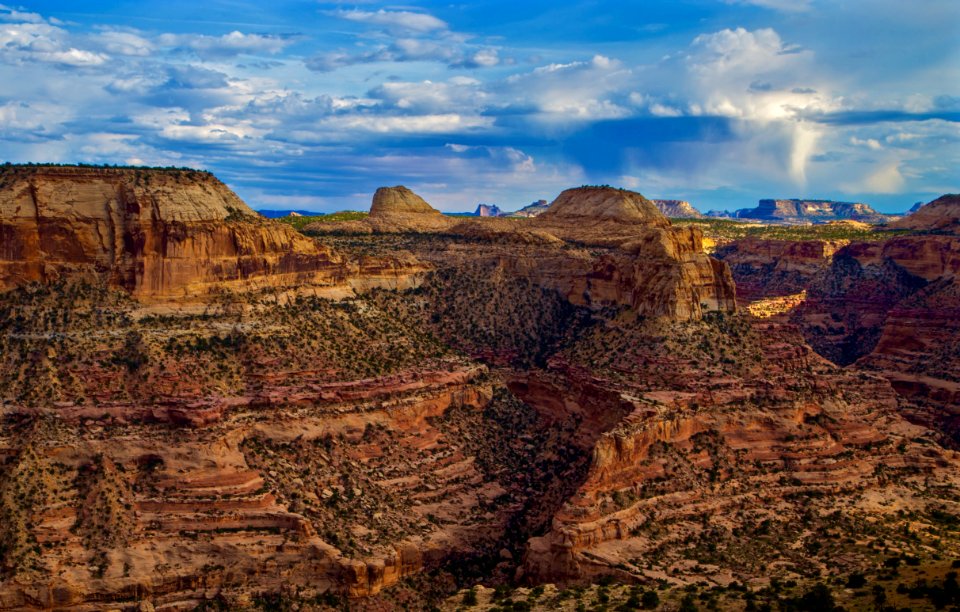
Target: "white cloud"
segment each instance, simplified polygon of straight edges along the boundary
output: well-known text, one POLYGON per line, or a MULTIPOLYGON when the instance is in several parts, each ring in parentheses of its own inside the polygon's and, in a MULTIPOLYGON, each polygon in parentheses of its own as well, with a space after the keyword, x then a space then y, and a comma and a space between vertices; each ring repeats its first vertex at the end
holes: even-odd
MULTIPOLYGON (((610 98, 611 94, 619 93, 629 86, 630 70, 617 60, 596 54, 591 60, 563 64, 557 63, 539 67, 528 73, 509 76, 498 89, 515 103, 531 105, 538 109, 541 119, 549 121, 589 120, 620 118, 629 116, 632 111, 610 98)), ((629 96, 624 93, 624 98, 629 100, 629 96)))
POLYGON ((328 14, 372 28, 358 36, 358 48, 354 50, 346 49, 326 50, 307 58, 304 63, 309 69, 320 72, 327 72, 354 65, 382 62, 411 62, 420 61, 444 63, 453 68, 490 68, 501 63, 498 49, 490 46, 480 46, 470 42, 471 36, 451 31, 447 23, 429 14, 404 10, 381 10, 375 11, 335 11, 328 14), (371 40, 378 42, 372 48, 368 46, 371 40))
POLYGON ((193 51, 202 58, 210 59, 231 57, 241 54, 277 54, 294 41, 289 37, 260 34, 248 34, 236 31, 220 36, 213 36, 193 34, 161 34, 156 40, 158 45, 166 47, 186 48, 193 51))
POLYGON ((500 61, 498 53, 496 49, 482 49, 473 54, 470 60, 470 63, 482 67, 492 67, 497 65, 500 61))
POLYGON ((492 120, 486 117, 461 115, 457 113, 420 115, 410 116, 390 116, 350 115, 330 118, 320 122, 321 127, 330 128, 338 132, 349 130, 360 130, 368 132, 385 134, 390 133, 454 133, 488 127, 492 124, 492 120))
POLYGON ((383 27, 391 31, 425 33, 447 29, 447 23, 427 13, 419 13, 408 11, 390 11, 382 9, 374 12, 356 10, 348 11, 338 11, 331 14, 347 20, 383 27))
POLYGON ((371 96, 394 108, 425 113, 468 109, 480 109, 488 95, 481 88, 481 83, 474 79, 459 77, 446 82, 438 83, 427 81, 417 83, 397 81, 385 83, 370 92, 371 96))
POLYGON ((872 138, 862 139, 854 136, 850 138, 850 144, 861 147, 865 147, 874 150, 879 150, 883 148, 882 144, 876 139, 872 138))
POLYGON ((863 177, 860 181, 842 184, 841 188, 845 191, 850 193, 893 194, 902 192, 906 182, 900 169, 900 162, 888 162, 863 177))
POLYGON ((40 14, 20 11, 6 5, 0 4, 0 21, 7 21, 29 23, 45 23, 46 21, 40 14))
POLYGON ((66 31, 58 27, 44 23, 25 22, 19 23, 0 24, 0 59, 8 63, 18 64, 24 62, 44 62, 76 67, 101 65, 109 59, 107 55, 73 47, 67 42, 68 36, 66 31))
POLYGON ((151 41, 137 33, 131 31, 111 30, 105 30, 98 34, 96 38, 107 52, 117 55, 143 57, 148 56, 154 51, 155 47, 151 41))

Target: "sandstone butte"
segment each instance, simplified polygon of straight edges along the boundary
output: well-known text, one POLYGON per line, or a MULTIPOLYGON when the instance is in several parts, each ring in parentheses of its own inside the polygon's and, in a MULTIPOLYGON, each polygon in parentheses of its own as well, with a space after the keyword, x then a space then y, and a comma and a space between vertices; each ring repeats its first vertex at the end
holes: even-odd
MULTIPOLYGON (((261 218, 221 182, 208 173, 192 171, 39 166, 13 167, 0 169, 0 288, 7 289, 31 281, 49 282, 78 275, 106 277, 111 285, 127 290, 138 299, 157 302, 185 300, 223 290, 312 285, 324 286, 345 285, 360 272, 336 253, 286 226, 261 218)), ((384 268, 404 268, 395 262, 382 262, 384 268)))
POLYGON ((772 578, 811 581, 873 571, 880 562, 872 541, 917 556, 922 567, 960 555, 960 539, 952 528, 959 458, 941 445, 938 432, 903 419, 895 390, 883 375, 837 367, 814 352, 785 318, 757 319, 737 310, 729 267, 703 253, 700 229, 675 227, 642 195, 603 187, 566 190, 540 218, 445 220, 406 189, 377 192, 370 222, 318 225, 308 238, 248 217, 209 177, 199 186, 161 171, 138 171, 163 190, 136 184, 137 171, 26 170, 0 188, 5 235, 36 247, 4 250, 4 292, 0 292, 0 451, 0 609, 163 609, 340 606, 344 597, 372 609, 424 609, 436 603, 430 594, 473 584, 574 584, 599 578, 680 589, 701 581, 761 588, 772 578), (146 292, 130 259, 171 256, 105 237, 134 235, 189 235, 192 274, 164 275, 160 293, 146 292), (288 282, 330 283, 320 271, 339 264, 353 292, 291 291, 288 282), (216 240, 256 235, 254 275, 230 277, 246 258, 216 240), (156 313, 152 300, 178 296, 188 282, 205 309, 156 313), (364 270, 380 273, 394 262, 419 271, 409 283, 362 282, 364 270), (275 264, 293 249, 311 254, 306 269, 275 264), (194 199, 208 202, 195 220, 179 219, 194 199), (48 212, 30 224, 13 201, 48 212), (48 228, 70 228, 72 240, 49 238, 48 228), (48 197, 28 196, 32 179, 48 197))
POLYGON ((582 187, 563 191, 544 212, 532 219, 446 217, 406 187, 378 188, 367 218, 359 222, 308 225, 308 230, 323 231, 335 227, 340 231, 361 232, 447 234, 502 244, 486 255, 497 254, 500 264, 548 289, 557 290, 575 305, 627 304, 642 314, 698 318, 704 310, 726 310, 735 308, 734 291, 728 270, 703 252, 702 233, 694 228, 676 228, 651 202, 638 193, 607 187, 582 187), (571 245, 610 247, 609 253, 599 258, 590 255, 587 249, 570 249, 571 245), (513 248, 519 243, 530 243, 537 256, 527 257, 523 248, 513 248))

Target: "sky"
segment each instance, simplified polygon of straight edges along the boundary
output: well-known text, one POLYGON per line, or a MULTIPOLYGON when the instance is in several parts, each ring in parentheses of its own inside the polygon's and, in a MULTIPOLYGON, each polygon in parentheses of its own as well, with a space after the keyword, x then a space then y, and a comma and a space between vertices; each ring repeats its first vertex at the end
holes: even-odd
POLYGON ((631 0, 490 0, 393 4, 379 1, 77 1, 0 4, 0 161, 193 166, 211 170, 256 209, 366 210, 377 186, 405 184, 443 211, 467 211, 484 201, 510 211, 582 184, 608 184, 639 191, 648 197, 686 199, 701 210, 751 207, 761 198, 819 198, 866 202, 887 213, 960 189, 960 5, 957 0, 681 0, 666 2, 631 0))

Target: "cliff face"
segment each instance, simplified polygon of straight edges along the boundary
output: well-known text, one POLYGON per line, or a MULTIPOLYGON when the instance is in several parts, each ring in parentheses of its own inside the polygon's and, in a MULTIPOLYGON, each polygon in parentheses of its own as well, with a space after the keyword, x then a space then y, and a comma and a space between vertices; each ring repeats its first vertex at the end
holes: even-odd
POLYGON ((534 217, 549 209, 549 203, 545 200, 539 200, 528 205, 513 213, 510 213, 510 216, 517 217, 534 217))
POLYGON ((851 243, 835 253, 830 268, 810 282, 806 301, 794 312, 793 319, 800 324, 807 339, 816 350, 836 363, 849 364, 872 351, 878 341, 889 313, 896 305, 931 282, 946 276, 953 277, 960 268, 960 245, 955 238, 944 236, 902 236, 881 242, 869 243, 851 243))
POLYGON ((562 294, 574 305, 598 308, 615 305, 628 306, 641 315, 695 320, 708 310, 734 311, 735 289, 728 267, 704 254, 702 233, 699 229, 675 227, 649 200, 634 192, 606 187, 588 187, 565 190, 544 212, 531 219, 515 219, 480 217, 446 218, 407 188, 379 188, 369 217, 360 222, 311 226, 318 231, 330 231, 437 234, 488 243, 487 249, 465 251, 461 247, 439 252, 430 247, 415 254, 436 266, 461 265, 468 261, 485 262, 562 294))
POLYGON ((749 301, 763 298, 778 297, 797 294, 805 290, 815 276, 827 270, 831 264, 834 254, 847 242, 818 240, 800 241, 776 240, 747 237, 717 248, 712 254, 729 265, 737 286, 738 298, 749 301))
MULTIPOLYGON (((735 310, 728 266, 704 255, 699 230, 674 227, 636 193, 573 189, 547 219, 467 219, 450 228, 373 232, 348 235, 332 223, 322 241, 344 255, 344 299, 324 299, 310 286, 267 294, 207 295, 202 309, 157 309, 105 284, 52 282, 0 291, 0 609, 49 608, 84 610, 133 606, 250 608, 256 595, 282 593, 302 609, 348 597, 372 597, 393 584, 389 597, 355 606, 373 609, 415 608, 423 603, 413 589, 445 588, 428 569, 459 576, 486 567, 492 580, 563 580, 611 574, 626 581, 741 581, 756 587, 791 575, 821 576, 825 566, 847 575, 877 566, 877 553, 855 543, 881 539, 895 549, 954 556, 960 545, 954 525, 958 462, 927 429, 903 421, 890 383, 874 373, 836 367, 814 354, 791 323, 756 320, 735 310), (403 283, 405 269, 427 272, 420 283, 403 283), (348 292, 369 282, 398 291, 348 292)), ((849 246, 844 261, 861 267, 896 265, 906 276, 942 274, 902 306, 903 329, 887 343, 907 357, 917 344, 905 343, 921 312, 956 299, 946 285, 946 271, 958 269, 941 246, 893 241, 883 248, 849 246)), ((375 218, 437 216, 409 194, 389 190, 377 198, 375 218)), ((192 241, 205 227, 262 226, 223 206, 223 218, 181 222, 192 241)), ((944 329, 918 362, 959 336, 940 319, 930 326, 944 329)), ((818 258, 818 251, 785 251, 797 261, 818 258)), ((106 222, 85 221, 96 236, 106 222)))
MULTIPOLYGON (((736 349, 722 364, 708 358, 701 363, 683 347, 683 331, 674 327, 661 342, 623 324, 601 341, 611 352, 598 358, 588 337, 550 362, 553 372, 564 372, 562 377, 537 374, 516 382, 510 387, 527 402, 548 414, 577 413, 581 440, 591 448, 591 461, 585 479, 555 514, 550 532, 530 540, 524 559, 524 577, 532 582, 578 580, 603 575, 696 579, 696 575, 757 575, 786 558, 783 549, 771 554, 760 551, 768 537, 803 540, 806 533, 838 528, 832 509, 851 508, 861 496, 881 498, 899 497, 897 480, 912 474, 954 482, 958 463, 949 451, 930 452, 910 437, 924 434, 924 428, 907 425, 897 414, 897 397, 884 378, 834 368, 807 348, 790 325, 752 321, 752 330, 741 330, 736 349), (814 506, 823 522, 806 514, 814 506), (710 567, 686 565, 690 558, 710 567)), ((809 563, 817 553, 805 551, 789 560, 794 569, 809 563)), ((703 347, 717 338, 708 326, 695 332, 703 347)))
POLYGON ((504 212, 497 205, 479 204, 476 209, 474 216, 481 217, 497 217, 506 216, 504 212))
POLYGON ((671 200, 655 199, 650 201, 666 216, 670 218, 704 218, 703 214, 692 206, 689 202, 681 200, 671 200))
POLYGON ((80 275, 103 277, 112 285, 126 289, 142 300, 157 300, 195 296, 221 288, 235 289, 308 283, 330 284, 341 281, 345 273, 340 257, 285 225, 264 221, 222 183, 207 173, 182 171, 107 169, 57 167, 5 168, 0 189, 0 288, 5 289, 30 281, 47 281, 80 275))
POLYGON ((728 267, 703 253, 703 236, 699 229, 673 227, 665 216, 648 200, 638 193, 617 189, 588 187, 564 191, 551 205, 549 209, 529 222, 531 226, 575 244, 610 248, 609 253, 591 261, 589 273, 566 275, 574 284, 562 290, 576 304, 624 304, 647 316, 665 316, 683 319, 699 318, 705 310, 732 311, 735 307, 735 291, 728 267))

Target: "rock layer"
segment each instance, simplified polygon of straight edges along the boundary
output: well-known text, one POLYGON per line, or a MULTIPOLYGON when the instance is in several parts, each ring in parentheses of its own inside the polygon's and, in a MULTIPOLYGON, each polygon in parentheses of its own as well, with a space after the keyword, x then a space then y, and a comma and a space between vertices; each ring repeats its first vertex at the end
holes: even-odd
POLYGON ((551 204, 549 208, 537 217, 538 224, 586 223, 592 225, 603 224, 612 222, 620 224, 635 224, 653 227, 667 227, 669 222, 654 204, 640 194, 635 192, 607 187, 583 187, 565 190, 551 204))
POLYGON ((738 298, 745 301, 796 294, 806 289, 815 277, 828 269, 835 253, 848 241, 828 241, 820 240, 798 241, 776 240, 747 237, 717 248, 712 254, 729 265, 737 286, 738 298))
POLYGON ((62 167, 8 167, 3 170, 0 192, 0 290, 31 281, 47 281, 79 275, 102 278, 144 300, 183 299, 217 290, 268 286, 339 283, 345 275, 344 263, 336 254, 281 224, 264 221, 223 184, 206 172, 62 167))

